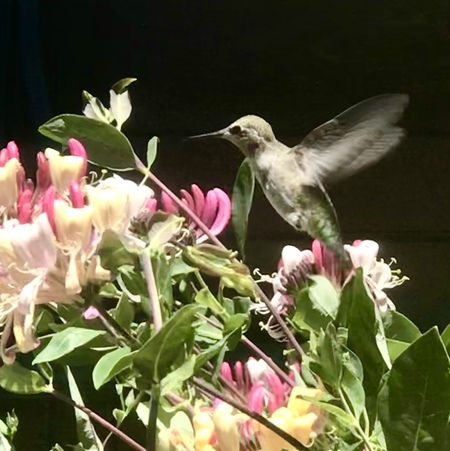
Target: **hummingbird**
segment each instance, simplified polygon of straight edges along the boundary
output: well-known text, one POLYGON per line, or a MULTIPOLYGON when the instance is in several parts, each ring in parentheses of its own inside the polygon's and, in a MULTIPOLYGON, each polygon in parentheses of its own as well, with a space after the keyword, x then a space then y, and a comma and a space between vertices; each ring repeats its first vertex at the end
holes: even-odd
POLYGON ((244 154, 263 192, 273 207, 283 219, 297 230, 306 232, 312 237, 319 240, 337 255, 346 260, 337 217, 335 210, 326 189, 329 184, 347 177, 374 164, 399 144, 404 136, 404 130, 396 125, 408 104, 409 98, 404 94, 383 94, 365 100, 351 107, 308 133, 298 145, 289 147, 277 140, 269 123, 260 117, 252 115, 242 117, 227 127, 215 132, 195 136, 191 138, 220 138, 230 141, 244 154))

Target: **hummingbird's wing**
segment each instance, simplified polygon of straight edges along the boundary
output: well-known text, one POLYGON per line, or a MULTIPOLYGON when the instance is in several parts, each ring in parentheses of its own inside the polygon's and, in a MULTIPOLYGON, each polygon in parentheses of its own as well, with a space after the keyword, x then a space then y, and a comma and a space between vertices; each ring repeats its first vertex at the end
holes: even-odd
POLYGON ((404 135, 404 131, 396 125, 408 103, 409 97, 403 94, 385 94, 368 99, 357 104, 310 132, 301 143, 291 150, 298 153, 300 164, 305 168, 306 184, 313 185, 330 183, 349 176, 375 163, 398 144, 404 135))

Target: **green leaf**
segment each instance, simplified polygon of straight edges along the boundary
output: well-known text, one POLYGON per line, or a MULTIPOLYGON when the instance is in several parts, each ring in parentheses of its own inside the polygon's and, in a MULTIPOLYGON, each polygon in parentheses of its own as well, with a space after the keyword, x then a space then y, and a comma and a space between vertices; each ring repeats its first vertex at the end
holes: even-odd
POLYGON ((393 310, 387 310, 382 316, 383 323, 386 337, 388 338, 407 343, 411 343, 420 337, 421 333, 417 326, 405 316, 398 312, 393 310))
POLYGON ((437 328, 432 328, 413 343, 394 361, 392 368, 380 393, 378 403, 378 410, 387 445, 388 451, 444 451, 450 449, 447 440, 447 429, 450 410, 450 362, 444 345, 439 335, 437 328))
POLYGON ((105 332, 100 330, 94 330, 74 327, 70 327, 60 332, 56 333, 51 339, 49 343, 34 359, 33 364, 52 361, 56 360, 70 353, 77 348, 81 347, 93 340, 93 339, 105 334, 105 332))
POLYGON ((147 147, 147 168, 150 169, 154 162, 156 158, 157 154, 157 148, 158 144, 160 141, 158 137, 154 137, 149 140, 147 147))
POLYGON ((97 120, 78 115, 68 114, 62 114, 51 119, 39 128, 39 132, 43 135, 66 146, 69 138, 77 138, 85 147, 88 154, 88 161, 96 165, 120 171, 133 170, 135 167, 135 155, 130 143, 123 133, 122 133, 113 126, 97 120))
POLYGON ((195 302, 208 308, 213 312, 219 314, 223 312, 224 310, 222 306, 214 296, 211 292, 208 287, 203 287, 195 296, 195 302))
POLYGON ((231 315, 225 322, 223 332, 224 336, 225 335, 232 333, 237 330, 243 328, 249 320, 249 318, 247 314, 239 313, 237 314, 231 315))
POLYGON ((164 254, 159 254, 156 256, 152 257, 151 261, 153 270, 154 272, 157 289, 158 294, 163 306, 165 306, 170 310, 171 310, 173 306, 173 291, 172 284, 171 271, 170 264, 166 255, 164 254))
POLYGON ((300 329, 314 330, 317 331, 321 328, 325 329, 330 321, 336 318, 339 304, 339 300, 337 292, 331 283, 326 277, 318 275, 310 276, 312 284, 308 287, 298 291, 295 295, 296 304, 296 308, 293 320, 294 324, 300 329))
MULTIPOLYGON (((80 449, 88 451, 103 451, 102 443, 97 434, 91 420, 87 414, 79 409, 74 407, 75 418, 76 420, 77 436, 80 443, 80 449)), ((69 367, 67 365, 65 368, 71 398, 77 405, 85 406, 83 399, 75 379, 69 367)))
POLYGON ((121 94, 127 90, 129 86, 137 80, 136 78, 123 78, 114 84, 111 88, 116 94, 121 94))
POLYGON ((192 355, 180 366, 175 370, 170 372, 162 379, 161 384, 161 395, 163 396, 180 388, 182 383, 191 377, 194 373, 196 357, 192 355))
POLYGON ((392 339, 389 338, 385 341, 387 341, 388 350, 391 361, 392 362, 394 362, 402 352, 403 352, 408 348, 410 344, 405 342, 392 339))
POLYGON ((133 353, 130 348, 126 347, 119 348, 102 356, 94 368, 92 375, 94 387, 98 390, 103 385, 109 381, 118 374, 127 368, 131 367, 135 352, 133 353))
POLYGON ((450 323, 445 329, 442 334, 441 337, 446 347, 448 352, 450 351, 450 323))
POLYGON ((123 294, 120 299, 116 307, 112 313, 113 317, 121 327, 128 331, 133 321, 135 313, 133 305, 129 298, 124 294, 123 294))
POLYGON ((362 381, 363 381, 363 368, 357 356, 349 350, 343 354, 343 369, 341 383, 342 390, 351 407, 355 418, 359 421, 362 414, 365 408, 365 394, 362 381))
POLYGON ((347 347, 356 354, 363 365, 364 377, 363 384, 366 395, 366 407, 373 426, 376 409, 376 403, 380 382, 383 376, 388 370, 386 362, 379 347, 385 345, 381 322, 378 318, 375 309, 375 304, 368 294, 363 279, 362 270, 358 269, 355 276, 345 285, 341 293, 341 301, 336 320, 337 325, 348 329, 347 347))
POLYGON ((17 362, 16 362, 11 365, 3 365, 0 369, 0 386, 7 391, 17 394, 28 394, 49 393, 53 392, 53 388, 47 384, 43 377, 38 373, 24 367, 17 362))
POLYGON ((226 338, 219 340, 204 351, 200 353, 197 357, 195 364, 195 371, 202 367, 205 363, 211 360, 216 356, 226 347, 227 343, 227 336, 226 338))
MULTIPOLYGON (((183 357, 188 350, 186 348, 188 343, 192 342, 194 330, 193 323, 196 314, 203 307, 191 304, 183 307, 179 310, 166 322, 162 328, 147 341, 137 353, 134 358, 134 364, 141 374, 154 382, 160 382, 177 363, 178 360, 183 357)), ((178 366, 182 363, 178 362, 178 366)))
POLYGON ((152 217, 152 225, 148 233, 149 248, 152 250, 157 250, 179 233, 184 222, 184 218, 173 215, 169 215, 161 212, 157 212, 152 217))
POLYGON ((112 230, 105 230, 102 236, 101 241, 98 247, 98 254, 99 254, 102 267, 111 271, 116 271, 120 266, 127 265, 135 266, 137 263, 137 256, 138 252, 125 245, 118 234, 112 230))
POLYGON ((238 171, 233 190, 232 199, 232 221, 238 248, 244 260, 245 257, 245 244, 247 235, 248 219, 253 199, 255 184, 255 178, 248 159, 245 159, 242 163, 238 171))

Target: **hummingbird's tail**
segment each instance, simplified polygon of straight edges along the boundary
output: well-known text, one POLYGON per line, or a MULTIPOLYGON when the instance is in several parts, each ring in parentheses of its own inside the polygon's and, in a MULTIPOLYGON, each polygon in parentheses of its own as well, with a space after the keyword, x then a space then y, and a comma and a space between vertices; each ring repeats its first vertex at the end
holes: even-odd
POLYGON ((320 241, 335 254, 343 266, 347 266, 350 260, 348 255, 344 248, 341 236, 339 224, 335 210, 328 195, 322 186, 304 186, 301 198, 301 207, 302 211, 301 218, 301 223, 298 228, 304 230, 312 237, 320 241))

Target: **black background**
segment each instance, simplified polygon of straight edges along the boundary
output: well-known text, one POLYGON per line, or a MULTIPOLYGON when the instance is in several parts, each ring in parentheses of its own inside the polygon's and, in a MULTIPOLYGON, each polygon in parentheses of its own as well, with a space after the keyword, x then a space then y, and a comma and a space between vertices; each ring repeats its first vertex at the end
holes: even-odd
MULTIPOLYGON (((206 189, 217 185, 230 193, 242 156, 228 143, 205 141, 185 144, 185 136, 220 129, 244 114, 257 114, 270 121, 279 140, 294 145, 310 130, 360 100, 385 92, 406 92, 412 99, 403 123, 409 134, 402 146, 376 166, 336 186, 330 191, 346 241, 365 237, 379 241, 383 258, 394 256, 410 281, 390 293, 399 310, 413 319, 424 330, 435 324, 444 327, 450 321, 450 183, 449 179, 450 157, 450 4, 448 0, 346 1, 319 0, 235 1, 192 0, 140 1, 22 1, 4 0, 0 2, 0 145, 12 139, 19 143, 26 167, 33 172, 36 152, 46 144, 36 131, 39 125, 55 114, 81 111, 81 91, 85 89, 107 102, 109 86, 122 77, 138 77, 138 81, 130 90, 134 107, 133 116, 123 128, 138 152, 145 152, 147 140, 155 134, 162 139, 154 172, 175 190, 196 182, 206 189)), ((275 269, 283 244, 310 245, 310 239, 296 233, 281 220, 258 191, 251 217, 249 236, 249 262, 269 273, 275 269)), ((232 235, 229 231, 224 240, 232 246, 232 235)))

